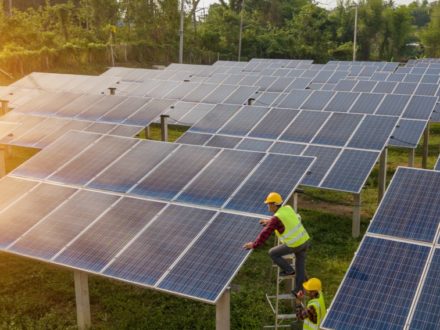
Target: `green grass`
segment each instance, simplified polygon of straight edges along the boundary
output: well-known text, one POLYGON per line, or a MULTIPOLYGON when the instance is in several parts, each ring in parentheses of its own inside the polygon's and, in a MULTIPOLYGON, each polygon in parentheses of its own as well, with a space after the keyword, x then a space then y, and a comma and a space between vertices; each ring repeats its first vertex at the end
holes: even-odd
MULTIPOLYGON (((0 329, 76 329, 76 321, 73 276, 72 271, 0 252, 0 329)), ((93 329, 213 329, 215 325, 215 307, 210 305, 168 295, 96 276, 91 276, 89 281, 93 329)), ((361 238, 355 239, 351 238, 351 213, 352 195, 317 189, 306 188, 300 199, 299 207, 304 223, 312 238, 312 247, 309 252, 307 262, 308 275, 322 278, 328 306, 333 297, 356 250, 361 238), (301 203, 314 206, 306 209, 301 208, 301 203)), ((255 251, 250 257, 232 283, 234 288, 231 295, 231 315, 232 329, 258 329, 273 322, 273 316, 265 299, 265 293, 273 294, 275 278, 275 271, 267 254, 268 249, 274 244, 272 239, 264 247, 255 251)), ((361 229, 363 234, 377 206, 377 167, 371 175, 362 194, 363 207, 361 229)), ((398 166, 407 164, 407 151, 402 149, 390 149, 388 161, 388 179, 398 166)), ((431 130, 429 166, 432 167, 439 153, 440 135, 440 125, 432 125, 431 130)), ((13 157, 7 159, 7 169, 10 170, 38 151, 24 148, 13 148, 13 157)), ((169 131, 170 141, 174 140, 186 129, 179 127, 175 127, 169 131)), ((159 140, 160 130, 155 125, 151 130, 151 138, 159 140)), ((417 159, 416 166, 420 167, 422 150, 420 146, 417 150, 417 159)))

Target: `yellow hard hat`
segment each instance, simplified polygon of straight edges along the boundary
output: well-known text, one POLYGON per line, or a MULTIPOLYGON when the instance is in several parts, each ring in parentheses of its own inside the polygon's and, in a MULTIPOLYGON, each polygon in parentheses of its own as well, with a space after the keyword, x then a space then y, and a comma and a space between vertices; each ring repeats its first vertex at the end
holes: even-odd
POLYGON ((309 280, 303 283, 303 287, 308 291, 321 291, 322 287, 321 281, 317 278, 310 278, 309 280))
POLYGON ((274 192, 269 193, 269 194, 264 202, 266 204, 273 203, 279 205, 281 205, 283 203, 283 199, 282 199, 281 195, 275 192, 274 192))

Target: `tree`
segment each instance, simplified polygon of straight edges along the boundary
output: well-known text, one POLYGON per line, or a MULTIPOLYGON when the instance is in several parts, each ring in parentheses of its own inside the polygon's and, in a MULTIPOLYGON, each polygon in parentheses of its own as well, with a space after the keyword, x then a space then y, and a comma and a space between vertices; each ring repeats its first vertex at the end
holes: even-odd
POLYGON ((423 46, 425 50, 425 54, 429 57, 440 57, 440 4, 436 3, 438 4, 433 5, 431 9, 430 22, 425 28, 421 30, 420 34, 420 38, 423 46))

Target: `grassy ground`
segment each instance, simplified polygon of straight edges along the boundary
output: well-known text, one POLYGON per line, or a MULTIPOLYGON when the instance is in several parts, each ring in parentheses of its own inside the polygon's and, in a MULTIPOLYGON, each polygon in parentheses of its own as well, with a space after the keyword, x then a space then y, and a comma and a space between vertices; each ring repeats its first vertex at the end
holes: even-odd
MULTIPOLYGON (((68 270, 6 254, 0 252, 0 329, 76 329, 76 318, 73 279, 73 273, 68 270)), ((93 329, 213 329, 215 325, 215 307, 137 287, 119 282, 91 276, 89 281, 93 329)), ((308 274, 322 278, 327 301, 329 305, 360 241, 351 237, 351 213, 352 195, 307 188, 300 198, 299 204, 304 223, 312 238, 313 244, 308 256, 307 267, 308 274)), ((263 325, 271 324, 273 317, 265 298, 265 293, 273 293, 275 273, 266 251, 274 244, 271 240, 263 248, 254 252, 234 280, 231 298, 231 320, 233 329, 261 329, 263 325)), ((363 234, 377 206, 377 167, 370 177, 362 194, 363 207, 361 229, 363 234)), ((389 153, 388 166, 388 180, 398 165, 407 165, 407 150, 391 149, 389 153)), ((13 169, 38 151, 24 148, 13 148, 13 157, 7 160, 7 170, 13 169)), ((431 169, 439 153, 440 137, 440 125, 432 125, 431 130, 429 166, 431 169)), ((174 127, 170 132, 170 140, 177 138, 185 129, 174 127)), ((159 140, 159 131, 156 126, 151 129, 151 137, 159 140)), ((421 167, 421 146, 417 151, 417 167, 421 167)))

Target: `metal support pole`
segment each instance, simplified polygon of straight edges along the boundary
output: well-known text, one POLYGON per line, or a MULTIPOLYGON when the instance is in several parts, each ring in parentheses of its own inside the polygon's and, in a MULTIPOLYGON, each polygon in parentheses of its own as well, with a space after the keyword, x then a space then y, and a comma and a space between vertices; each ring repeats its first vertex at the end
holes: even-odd
POLYGON ((9 0, 8 2, 9 6, 8 11, 9 9, 8 13, 9 17, 12 17, 12 0, 9 0))
POLYGON ((294 192, 293 197, 293 204, 292 206, 296 213, 297 211, 298 213, 298 193, 296 192, 294 192))
POLYGON ((151 133, 150 126, 146 126, 148 127, 145 127, 144 131, 145 135, 145 139, 149 139, 151 135, 151 133))
POLYGON ((415 148, 411 148, 409 151, 408 156, 408 166, 410 167, 414 167, 415 159, 415 148))
POLYGON ((5 176, 6 174, 5 154, 5 147, 1 146, 0 147, 0 178, 5 176))
POLYGON ((353 215, 352 232, 352 236, 355 238, 359 236, 360 234, 360 228, 361 208, 361 197, 360 193, 358 194, 353 194, 353 215))
POLYGON ((240 20, 239 37, 238 54, 238 60, 239 62, 241 61, 241 57, 242 39, 243 21, 244 2, 244 1, 245 0, 242 0, 241 3, 240 20))
POLYGON ((422 164, 422 168, 427 169, 427 164, 429 149, 429 122, 428 122, 424 132, 423 141, 423 151, 422 164))
POLYGON ((248 98, 247 105, 252 105, 254 103, 255 99, 253 98, 248 98))
POLYGON ((78 327, 81 330, 90 328, 91 324, 90 304, 89 299, 88 276, 86 273, 79 271, 74 271, 75 293, 76 297, 77 317, 78 327))
POLYGON ((353 62, 356 61, 356 56, 357 38, 357 30, 358 12, 358 6, 356 3, 355 8, 355 22, 354 29, 353 52, 353 62))
POLYGON ((180 25, 179 34, 180 38, 179 47, 179 63, 183 63, 183 50, 184 32, 184 0, 181 0, 180 17, 180 25))
POLYGON ((114 87, 110 87, 108 88, 110 95, 115 95, 116 93, 116 89, 118 88, 114 87))
POLYGON ((168 125, 167 120, 169 117, 169 115, 162 115, 160 116, 161 120, 161 140, 167 142, 168 140, 168 125))
POLYGON ((230 288, 227 288, 217 302, 216 307, 216 330, 229 330, 230 328, 230 288))
POLYGON ((382 152, 380 156, 379 172, 378 183, 378 202, 380 203, 384 195, 386 188, 387 165, 387 153, 388 149, 389 148, 385 147, 382 152))
POLYGON ((7 100, 0 100, 1 106, 1 114, 6 114, 9 110, 9 106, 8 108, 9 101, 7 100))

